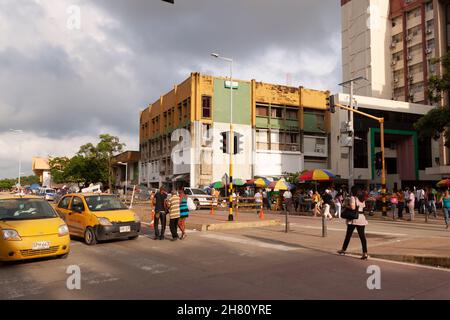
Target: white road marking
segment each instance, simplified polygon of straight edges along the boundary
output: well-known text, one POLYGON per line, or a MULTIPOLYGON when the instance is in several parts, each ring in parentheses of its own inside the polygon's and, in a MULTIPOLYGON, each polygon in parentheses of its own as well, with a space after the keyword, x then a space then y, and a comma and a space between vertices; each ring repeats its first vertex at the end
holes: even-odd
POLYGON ((244 239, 216 234, 203 234, 202 237, 219 240, 221 240, 248 245, 258 246, 258 247, 278 250, 283 251, 291 251, 298 250, 301 248, 292 247, 283 245, 275 244, 268 243, 260 241, 244 239))
MULTIPOLYGON (((397 233, 382 232, 374 231, 368 231, 366 230, 365 234, 376 234, 380 235, 399 236, 407 236, 407 234, 397 233)), ((297 223, 290 223, 290 225, 297 226, 302 228, 311 229, 315 229, 320 230, 323 228, 322 227, 306 225, 302 225, 297 223)), ((336 231, 341 231, 345 232, 347 230, 340 228, 327 227, 327 230, 336 231)))

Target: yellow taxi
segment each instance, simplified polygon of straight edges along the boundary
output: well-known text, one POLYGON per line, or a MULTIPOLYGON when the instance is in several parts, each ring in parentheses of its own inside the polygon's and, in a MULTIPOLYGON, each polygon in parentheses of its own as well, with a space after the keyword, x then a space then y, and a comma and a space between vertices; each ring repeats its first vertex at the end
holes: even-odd
POLYGON ((10 261, 49 257, 52 256, 67 257, 70 249, 70 238, 67 224, 62 220, 48 202, 39 197, 27 196, 14 196, 10 195, 5 197, 0 197, 0 261, 10 261))
POLYGON ((70 235, 83 238, 86 244, 93 245, 100 241, 116 239, 137 239, 140 233, 141 224, 139 219, 135 213, 127 208, 120 200, 117 196, 109 194, 78 193, 65 195, 57 204, 56 210, 68 225, 70 235))

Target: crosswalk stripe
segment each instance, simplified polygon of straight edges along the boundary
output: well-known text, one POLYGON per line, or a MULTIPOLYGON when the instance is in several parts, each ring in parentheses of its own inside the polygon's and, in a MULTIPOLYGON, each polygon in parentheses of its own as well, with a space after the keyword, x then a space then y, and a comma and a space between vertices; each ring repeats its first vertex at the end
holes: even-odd
POLYGON ((242 244, 255 246, 263 248, 272 249, 283 251, 290 251, 299 250, 300 248, 293 247, 284 245, 267 243, 262 241, 251 240, 228 236, 217 234, 205 234, 201 236, 203 237, 217 240, 230 241, 228 242, 240 243, 242 244))

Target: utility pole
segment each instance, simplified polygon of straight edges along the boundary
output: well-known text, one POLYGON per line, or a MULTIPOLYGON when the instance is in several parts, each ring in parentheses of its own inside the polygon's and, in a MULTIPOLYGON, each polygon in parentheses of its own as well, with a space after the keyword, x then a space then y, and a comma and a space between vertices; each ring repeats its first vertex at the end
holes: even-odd
POLYGON ((361 80, 368 80, 363 77, 357 77, 344 82, 338 85, 343 86, 350 85, 349 108, 348 113, 348 134, 351 139, 348 147, 350 152, 348 153, 349 159, 349 166, 348 187, 349 193, 354 184, 354 127, 353 114, 352 110, 354 109, 353 97, 354 93, 354 82, 361 80))
POLYGON ((386 198, 386 175, 385 156, 385 152, 384 129, 384 117, 376 117, 372 115, 354 109, 340 104, 335 104, 335 106, 348 111, 352 113, 356 113, 366 117, 370 118, 379 122, 380 128, 380 140, 382 163, 381 175, 382 193, 382 213, 384 217, 387 211, 386 198))

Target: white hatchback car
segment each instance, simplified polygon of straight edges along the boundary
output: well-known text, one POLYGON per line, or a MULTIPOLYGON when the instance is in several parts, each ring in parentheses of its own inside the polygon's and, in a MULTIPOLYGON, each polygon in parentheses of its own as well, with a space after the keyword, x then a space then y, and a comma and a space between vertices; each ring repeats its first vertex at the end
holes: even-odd
POLYGON ((211 196, 210 196, 203 190, 195 188, 186 187, 184 190, 185 194, 189 196, 193 199, 194 203, 196 206, 198 208, 202 206, 211 206, 211 199, 210 201, 211 196))

